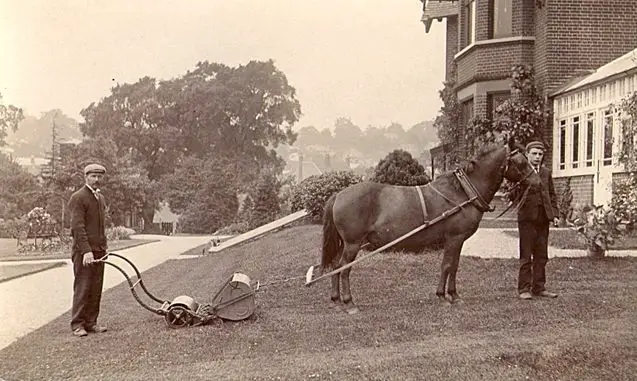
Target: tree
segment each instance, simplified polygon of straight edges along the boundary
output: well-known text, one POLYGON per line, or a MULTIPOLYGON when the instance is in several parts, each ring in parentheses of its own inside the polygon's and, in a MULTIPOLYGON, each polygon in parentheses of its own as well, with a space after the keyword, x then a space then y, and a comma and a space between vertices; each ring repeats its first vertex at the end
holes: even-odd
POLYGON ((173 175, 165 179, 165 192, 164 196, 173 211, 181 215, 180 222, 184 231, 195 233, 211 233, 233 221, 237 214, 239 204, 234 186, 234 176, 226 159, 202 159, 191 156, 186 158, 181 162, 173 175))
POLYGON ((274 220, 278 215, 280 211, 279 194, 281 184, 276 177, 271 174, 263 174, 259 180, 250 197, 253 203, 249 222, 250 228, 255 228, 270 222, 274 220))
MULTIPOLYGON (((227 159, 222 161, 235 175, 236 180, 230 187, 248 187, 263 170, 282 171, 283 162, 273 149, 280 143, 293 143, 296 136, 290 129, 300 116, 300 105, 296 97, 295 89, 289 85, 285 76, 271 60, 265 62, 255 61, 236 67, 229 67, 221 64, 205 62, 198 63, 195 69, 177 78, 159 82, 152 78, 146 77, 133 84, 118 85, 112 89, 111 95, 83 110, 82 114, 87 121, 81 125, 82 132, 91 138, 106 134, 114 141, 121 155, 130 154, 133 161, 139 162, 146 171, 151 181, 158 181, 173 173, 183 160, 190 156, 201 158, 215 157, 227 159)), ((144 220, 149 223, 156 205, 145 205, 144 220)))
POLYGON ((14 132, 18 129, 18 125, 24 118, 22 109, 12 105, 4 105, 2 99, 2 95, 0 92, 0 147, 5 146, 6 142, 5 140, 9 130, 14 132))
POLYGON ((426 173, 424 167, 415 160, 409 152, 403 150, 397 149, 388 154, 386 157, 379 162, 375 169, 372 181, 387 184, 411 186, 414 185, 424 185, 431 181, 426 173))
POLYGON ((130 154, 118 155, 119 150, 114 141, 104 136, 86 139, 68 152, 61 162, 52 182, 51 192, 58 194, 60 199, 67 200, 72 192, 76 190, 84 184, 83 169, 87 164, 95 162, 105 165, 107 172, 101 188, 106 198, 111 222, 116 225, 123 225, 127 213, 137 214, 141 212, 144 206, 149 204, 158 205, 160 192, 157 182, 149 179, 145 170, 141 165, 135 164, 130 154))
POLYGON ((24 215, 41 201, 41 187, 37 181, 36 177, 27 172, 16 163, 12 161, 5 155, 0 152, 0 219, 10 219, 17 218, 24 215))

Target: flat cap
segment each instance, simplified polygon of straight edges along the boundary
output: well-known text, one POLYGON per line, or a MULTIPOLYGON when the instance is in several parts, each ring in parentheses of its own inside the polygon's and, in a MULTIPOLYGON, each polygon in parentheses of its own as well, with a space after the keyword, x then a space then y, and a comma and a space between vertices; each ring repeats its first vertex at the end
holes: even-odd
POLYGON ((544 151, 546 149, 544 143, 540 141, 536 140, 529 142, 525 147, 527 152, 531 150, 529 149, 536 148, 540 149, 544 151))
POLYGON ((91 173, 95 173, 104 174, 106 171, 105 167, 99 164, 88 164, 84 169, 84 174, 87 175, 91 173))

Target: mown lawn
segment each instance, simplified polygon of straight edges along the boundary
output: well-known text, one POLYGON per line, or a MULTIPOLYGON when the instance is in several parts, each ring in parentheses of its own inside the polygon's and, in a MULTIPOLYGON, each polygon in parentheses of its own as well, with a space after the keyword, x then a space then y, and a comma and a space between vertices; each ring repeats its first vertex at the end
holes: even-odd
POLYGON ((171 261, 144 272, 145 283, 153 293, 170 299, 184 293, 201 302, 209 301, 229 275, 238 270, 263 283, 273 282, 256 295, 257 308, 252 318, 239 322, 214 321, 211 325, 174 330, 167 327, 163 318, 138 306, 124 284, 104 293, 101 318, 110 327, 108 333, 79 338, 72 337, 68 329, 68 313, 0 351, 0 378, 7 380, 67 379, 72 380, 504 380, 633 380, 637 370, 637 292, 637 258, 608 258, 597 260, 568 258, 552 259, 548 266, 549 287, 561 296, 552 300, 519 301, 516 295, 517 260, 462 257, 457 284, 465 304, 441 306, 434 295, 440 264, 440 251, 424 255, 384 253, 352 269, 352 291, 361 313, 349 316, 329 303, 329 279, 306 288, 301 278, 309 266, 318 262, 321 226, 308 225, 283 230, 256 241, 203 257, 171 261))

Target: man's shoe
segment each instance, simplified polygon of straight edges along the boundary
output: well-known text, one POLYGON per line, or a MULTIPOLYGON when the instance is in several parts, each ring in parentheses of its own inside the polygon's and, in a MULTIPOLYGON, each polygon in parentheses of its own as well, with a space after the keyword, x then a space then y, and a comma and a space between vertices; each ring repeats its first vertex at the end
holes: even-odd
POLYGON ((87 331, 83 328, 79 327, 81 328, 77 328, 72 331, 72 334, 77 337, 83 337, 88 335, 87 331))
POLYGON ((107 331, 107 327, 103 326, 95 325, 92 326, 87 328, 86 330, 87 332, 96 333, 102 333, 107 331))
POLYGON ((530 292, 523 292, 519 294, 519 298, 523 300, 531 300, 532 298, 532 296, 530 292))
POLYGON ((549 298, 556 298, 558 295, 555 293, 549 292, 545 290, 542 291, 536 294, 537 296, 549 298))

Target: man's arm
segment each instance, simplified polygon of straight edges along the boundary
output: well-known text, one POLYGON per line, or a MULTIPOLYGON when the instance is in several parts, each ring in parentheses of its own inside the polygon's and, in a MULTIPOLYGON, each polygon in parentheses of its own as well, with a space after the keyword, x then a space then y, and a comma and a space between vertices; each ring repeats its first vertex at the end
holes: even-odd
POLYGON ((71 227, 74 240, 82 254, 93 252, 88 242, 85 220, 85 206, 78 194, 73 194, 69 202, 69 207, 71 219, 71 227))

